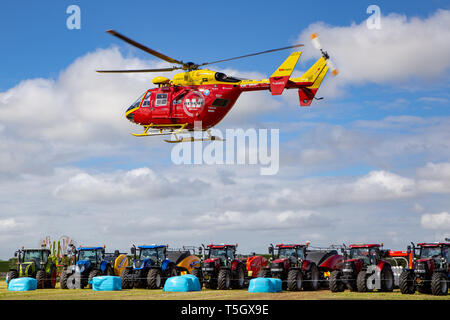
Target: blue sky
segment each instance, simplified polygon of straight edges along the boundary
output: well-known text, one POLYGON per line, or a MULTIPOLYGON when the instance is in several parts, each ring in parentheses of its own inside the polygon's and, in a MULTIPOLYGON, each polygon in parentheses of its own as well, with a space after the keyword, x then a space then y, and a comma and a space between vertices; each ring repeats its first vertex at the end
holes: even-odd
MULTIPOLYGON (((2 41, 0 56, 0 234, 0 258, 7 258, 24 238, 33 247, 43 236, 68 234, 86 244, 109 241, 107 245, 127 249, 132 241, 183 244, 240 241, 242 250, 265 250, 269 242, 309 240, 318 245, 342 242, 381 241, 400 250, 411 241, 433 241, 450 235, 450 138, 450 96, 449 92, 450 6, 447 1, 317 1, 311 2, 275 1, 172 1, 168 4, 155 1, 55 1, 3 1, 0 7, 0 34, 2 41), (158 138, 138 139, 128 133, 141 130, 124 119, 123 113, 130 103, 151 84, 152 75, 97 75, 96 68, 160 67, 165 64, 104 32, 113 29, 174 58, 198 63, 301 43, 306 44, 297 70, 306 70, 319 56, 308 41, 310 33, 317 31, 341 73, 336 77, 327 76, 318 93, 324 100, 314 102, 310 108, 299 108, 297 93, 293 90, 280 97, 271 97, 268 92, 244 94, 218 128, 280 128, 280 170, 276 176, 262 177, 255 166, 174 165, 170 158, 172 147, 158 138), (367 6, 377 4, 382 13, 380 30, 368 30, 365 25, 367 6), (67 7, 74 4, 81 8, 81 30, 66 29, 67 7), (148 230, 154 230, 154 238, 148 240, 148 230)), ((268 77, 290 52, 278 52, 215 65, 213 69, 240 76, 268 77)))

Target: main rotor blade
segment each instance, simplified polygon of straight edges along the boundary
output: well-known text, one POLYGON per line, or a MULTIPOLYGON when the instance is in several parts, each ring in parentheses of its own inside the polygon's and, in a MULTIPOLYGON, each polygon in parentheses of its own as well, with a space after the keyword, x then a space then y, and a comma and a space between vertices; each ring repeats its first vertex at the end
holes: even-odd
POLYGON ((198 66, 201 66, 208 65, 232 60, 239 59, 252 56, 279 51, 294 48, 304 46, 303 44, 297 44, 291 46, 275 49, 268 50, 246 55, 236 57, 227 59, 219 60, 211 62, 203 63, 198 66))
POLYGON ((168 68, 150 69, 145 69, 125 70, 95 70, 99 73, 133 73, 152 72, 169 72, 175 70, 182 69, 182 67, 172 67, 168 68))
POLYGON ((188 66, 186 64, 181 61, 174 59, 156 51, 145 46, 121 34, 113 30, 108 30, 105 32, 107 32, 114 36, 142 50, 159 58, 168 62, 173 63, 180 64, 184 66, 188 66))

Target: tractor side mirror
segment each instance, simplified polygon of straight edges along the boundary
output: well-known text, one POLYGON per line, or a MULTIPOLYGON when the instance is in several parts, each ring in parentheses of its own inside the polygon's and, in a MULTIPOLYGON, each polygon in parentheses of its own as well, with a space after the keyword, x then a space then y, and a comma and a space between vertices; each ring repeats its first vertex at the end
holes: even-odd
POLYGON ((133 245, 133 248, 132 246, 130 250, 131 254, 135 255, 134 254, 136 253, 136 249, 133 245))
POLYGON ((410 253, 411 251, 411 246, 407 246, 407 253, 410 253))
POLYGON ((274 251, 272 246, 268 247, 268 251, 271 255, 273 252, 274 251))
POLYGON ((17 251, 14 253, 14 257, 17 257, 18 256, 18 252, 17 251))
POLYGON ((199 254, 202 254, 202 247, 198 247, 199 254))

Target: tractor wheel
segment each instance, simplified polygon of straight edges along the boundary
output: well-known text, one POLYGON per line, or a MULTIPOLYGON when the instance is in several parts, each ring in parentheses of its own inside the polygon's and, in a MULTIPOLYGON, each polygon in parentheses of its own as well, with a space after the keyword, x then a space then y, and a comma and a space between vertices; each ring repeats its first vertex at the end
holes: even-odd
POLYGON ((193 268, 191 271, 191 275, 197 276, 196 277, 199 279, 200 285, 201 288, 203 285, 203 277, 201 268, 200 268, 196 267, 198 268, 193 268))
POLYGON ((231 283, 231 273, 229 269, 222 269, 219 271, 218 278, 218 289, 221 290, 226 290, 230 289, 231 283))
POLYGON ((416 290, 415 283, 414 284, 415 279, 414 275, 411 271, 404 270, 401 274, 399 278, 399 287, 402 294, 414 294, 416 290))
POLYGON ((133 287, 133 281, 132 276, 130 271, 132 271, 129 269, 124 269, 121 274, 122 288, 123 289, 132 289, 133 287))
POLYGON ((94 277, 100 276, 101 275, 101 271, 97 269, 92 270, 89 274, 88 279, 88 283, 89 289, 92 289, 92 283, 91 283, 94 277))
POLYGON ((63 289, 68 289, 67 280, 68 282, 68 275, 66 270, 64 270, 61 272, 60 279, 60 288, 63 289))
POLYGON ((270 269, 261 269, 259 272, 257 277, 266 278, 270 278, 272 277, 270 269))
POLYGON ((392 292, 394 288, 394 276, 392 270, 392 269, 389 265, 385 265, 382 270, 380 275, 381 279, 381 291, 386 292, 392 292))
POLYGON ((431 282, 431 291, 433 295, 447 295, 448 293, 448 280, 446 276, 442 273, 438 272, 433 274, 431 282))
POLYGON ((57 279, 57 271, 55 266, 52 266, 50 270, 50 272, 46 281, 45 287, 48 288, 55 288, 57 279))
POLYGON ((13 279, 18 278, 18 272, 15 270, 10 270, 7 274, 6 278, 6 282, 8 283, 13 279))
POLYGON ((241 289, 244 287, 245 279, 245 266, 244 268, 243 264, 239 264, 235 273, 235 280, 234 278, 231 284, 232 284, 232 288, 235 289, 241 289))
POLYGON ((148 272, 147 279, 147 284, 149 289, 157 289, 161 288, 162 284, 162 273, 160 269, 158 268, 153 268, 148 272))
POLYGON ((312 263, 310 271, 308 273, 308 277, 304 285, 304 289, 310 291, 314 291, 318 290, 319 286, 319 271, 316 264, 314 263, 312 263))
POLYGON ((299 291, 302 289, 303 285, 303 275, 301 271, 297 269, 292 269, 288 271, 287 282, 287 286, 290 291, 299 291))
POLYGON ((46 278, 46 274, 44 270, 38 270, 36 274, 37 285, 37 289, 43 289, 45 288, 46 278))
POLYGON ((366 271, 361 271, 358 273, 357 280, 357 288, 358 292, 367 292, 372 291, 368 289, 367 284, 368 275, 367 275, 366 271))
POLYGON ((345 289, 345 284, 342 282, 341 277, 341 272, 338 270, 334 270, 333 272, 332 270, 329 280, 329 286, 331 291, 334 292, 343 292, 345 289))

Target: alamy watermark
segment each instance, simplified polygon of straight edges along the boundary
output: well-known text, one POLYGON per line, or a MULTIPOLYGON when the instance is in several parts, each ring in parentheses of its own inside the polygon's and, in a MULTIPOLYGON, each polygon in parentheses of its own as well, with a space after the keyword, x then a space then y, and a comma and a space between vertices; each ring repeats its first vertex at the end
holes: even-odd
POLYGON ((77 29, 81 29, 81 10, 79 6, 77 5, 69 5, 66 10, 66 13, 71 15, 66 19, 66 25, 69 30, 77 29))
MULTIPOLYGON (((274 175, 278 173, 279 167, 279 129, 257 129, 251 128, 246 130, 242 129, 226 129, 224 134, 219 129, 211 129, 207 132, 197 129, 193 131, 193 142, 183 142, 175 144, 171 152, 171 159, 174 164, 178 165, 182 164, 233 165, 260 165, 260 175, 274 175), (208 140, 211 136, 215 139, 212 141, 208 140)), ((201 122, 196 122, 194 128, 201 128, 201 122)))
POLYGON ((367 18, 366 23, 367 28, 371 30, 380 30, 381 28, 381 10, 379 6, 377 5, 369 5, 367 8, 366 13, 371 15, 367 18))

